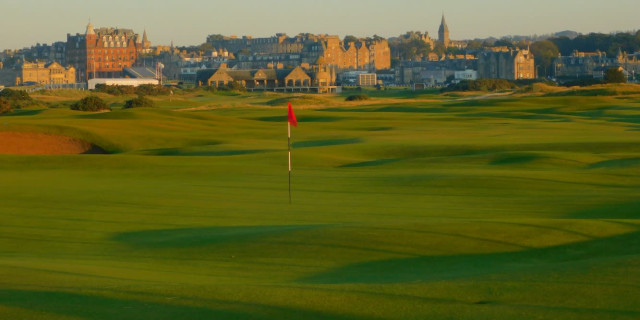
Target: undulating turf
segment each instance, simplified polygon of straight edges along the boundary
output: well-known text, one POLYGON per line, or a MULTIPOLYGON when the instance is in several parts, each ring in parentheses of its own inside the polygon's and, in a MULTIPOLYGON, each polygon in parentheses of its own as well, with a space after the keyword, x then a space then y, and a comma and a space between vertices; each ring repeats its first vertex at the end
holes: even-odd
POLYGON ((71 112, 64 104, 82 94, 56 94, 50 108, 26 109, 0 118, 0 130, 61 134, 88 140, 111 154, 45 156, 0 155, 0 319, 639 319, 640 311, 640 96, 482 96, 391 91, 369 92, 371 99, 356 103, 344 102, 344 96, 290 96, 278 94, 216 94, 204 91, 154 98, 159 108, 120 110, 123 97, 104 97, 116 107, 109 113, 71 112), (292 99, 300 125, 292 130, 292 204, 288 198, 286 103, 292 99))

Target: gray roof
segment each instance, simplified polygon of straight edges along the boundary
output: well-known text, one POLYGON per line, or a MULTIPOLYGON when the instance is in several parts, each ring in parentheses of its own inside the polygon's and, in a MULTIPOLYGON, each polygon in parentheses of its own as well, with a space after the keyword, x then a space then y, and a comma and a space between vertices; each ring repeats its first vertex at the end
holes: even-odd
POLYGON ((155 70, 152 69, 147 67, 126 67, 128 68, 124 68, 124 72, 125 76, 128 76, 132 78, 151 79, 155 79, 156 75, 155 70))

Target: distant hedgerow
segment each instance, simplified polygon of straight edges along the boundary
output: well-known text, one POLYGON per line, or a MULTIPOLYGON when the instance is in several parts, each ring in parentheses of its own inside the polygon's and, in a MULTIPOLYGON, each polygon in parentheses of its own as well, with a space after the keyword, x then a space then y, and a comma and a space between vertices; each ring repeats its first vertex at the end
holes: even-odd
POLYGON ((512 89, 516 87, 515 83, 508 80, 502 79, 479 79, 477 80, 469 80, 461 81, 460 83, 454 84, 442 89, 443 92, 460 91, 492 91, 507 90, 512 89))
POLYGON ((164 86, 158 85, 146 84, 140 85, 136 87, 132 86, 116 85, 96 84, 94 91, 99 92, 105 93, 113 95, 127 95, 131 94, 146 95, 156 96, 157 95, 169 95, 172 89, 164 86))

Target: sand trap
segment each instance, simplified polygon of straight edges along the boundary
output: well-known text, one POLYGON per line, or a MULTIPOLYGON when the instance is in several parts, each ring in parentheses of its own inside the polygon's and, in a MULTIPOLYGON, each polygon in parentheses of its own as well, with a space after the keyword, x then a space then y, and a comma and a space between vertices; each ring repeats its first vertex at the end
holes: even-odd
POLYGON ((0 154, 15 154, 38 155, 68 154, 99 153, 106 153, 102 149, 79 139, 63 136, 47 134, 26 132, 0 132, 0 154))

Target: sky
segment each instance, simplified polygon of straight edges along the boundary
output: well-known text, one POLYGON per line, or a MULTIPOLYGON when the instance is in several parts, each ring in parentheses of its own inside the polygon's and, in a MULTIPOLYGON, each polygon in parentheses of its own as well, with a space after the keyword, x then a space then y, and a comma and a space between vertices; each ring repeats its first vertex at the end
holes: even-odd
POLYGON ((132 29, 141 35, 145 28, 152 45, 169 45, 172 41, 176 46, 197 45, 204 43, 208 34, 215 34, 262 37, 283 33, 290 35, 305 33, 365 36, 379 35, 385 37, 397 36, 411 30, 427 32, 435 39, 443 12, 449 28, 451 39, 458 40, 516 35, 546 34, 571 29, 580 33, 640 30, 640 0, 458 0, 454 1, 406 0, 181 0, 0 0, 0 49, 17 49, 41 43, 66 41, 66 34, 84 33, 89 19, 95 27, 116 27, 132 29))

